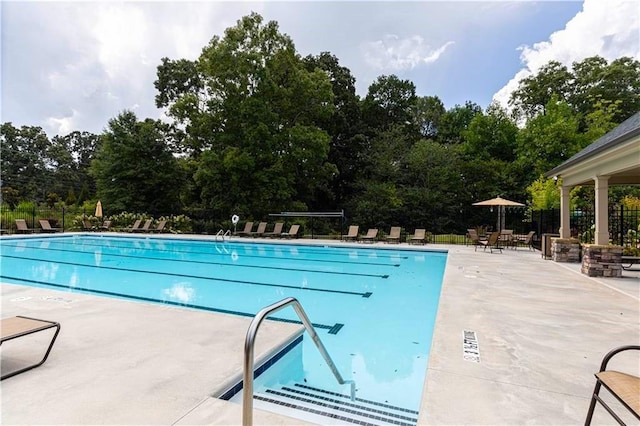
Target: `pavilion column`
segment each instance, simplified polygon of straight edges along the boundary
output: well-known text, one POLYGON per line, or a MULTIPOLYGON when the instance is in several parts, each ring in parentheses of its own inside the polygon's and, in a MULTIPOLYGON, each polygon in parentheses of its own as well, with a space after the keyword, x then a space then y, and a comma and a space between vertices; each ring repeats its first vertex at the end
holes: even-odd
POLYGON ((562 185, 560 188, 560 229, 559 227, 560 238, 571 238, 570 221, 570 191, 571 187, 562 185))
POLYGON ((609 176, 598 176, 594 177, 595 185, 595 245, 609 245, 608 215, 608 182, 609 176))

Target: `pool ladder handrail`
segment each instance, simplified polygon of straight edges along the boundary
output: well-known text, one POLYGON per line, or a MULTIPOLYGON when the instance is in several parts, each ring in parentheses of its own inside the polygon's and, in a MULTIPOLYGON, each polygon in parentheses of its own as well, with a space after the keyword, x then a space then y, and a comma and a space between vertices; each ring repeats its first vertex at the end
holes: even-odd
POLYGON ((252 321, 247 332, 244 347, 243 393, 243 426, 251 426, 253 423, 253 401, 254 359, 254 345, 257 332, 263 320, 271 314, 276 312, 290 305, 292 305, 305 328, 328 365, 339 384, 350 384, 351 388, 350 392, 352 401, 355 400, 355 392, 356 388, 355 381, 351 380, 344 380, 319 337, 299 301, 291 296, 264 308, 258 312, 252 321))
POLYGON ((223 242, 225 241, 225 237, 230 238, 231 232, 230 228, 225 231, 222 229, 220 229, 217 233, 215 237, 215 240, 218 241, 218 237, 221 236, 223 242))

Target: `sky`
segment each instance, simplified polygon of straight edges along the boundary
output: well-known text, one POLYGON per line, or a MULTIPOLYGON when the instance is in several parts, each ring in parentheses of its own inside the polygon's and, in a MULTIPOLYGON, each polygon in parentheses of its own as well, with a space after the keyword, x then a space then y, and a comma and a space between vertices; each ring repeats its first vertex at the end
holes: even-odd
POLYGON ((0 5, 0 120, 18 126, 41 126, 49 136, 64 135, 76 130, 102 133, 111 119, 126 109, 134 111, 139 119, 164 117, 164 111, 155 108, 156 90, 153 85, 161 58, 196 60, 212 36, 221 36, 243 16, 256 12, 268 20, 278 21, 280 32, 290 35, 300 56, 330 52, 354 74, 358 94, 364 98, 371 83, 380 76, 393 74, 414 82, 418 96, 438 96, 448 109, 471 100, 485 109, 493 100, 506 106, 510 95, 522 78, 533 74, 552 59, 568 65, 597 54, 610 61, 626 55, 640 60, 640 0, 498 1, 247 1, 100 1, 42 2, 1 0, 0 5))

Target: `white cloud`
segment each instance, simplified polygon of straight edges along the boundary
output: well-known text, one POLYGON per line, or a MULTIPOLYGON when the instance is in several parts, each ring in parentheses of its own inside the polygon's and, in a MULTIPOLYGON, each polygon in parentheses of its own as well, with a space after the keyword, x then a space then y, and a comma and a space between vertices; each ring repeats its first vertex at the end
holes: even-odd
POLYGON ((454 42, 450 41, 436 48, 427 43, 421 36, 417 35, 406 38, 401 38, 396 35, 391 34, 385 36, 383 39, 365 43, 361 46, 365 60, 369 65, 378 70, 389 70, 394 71, 411 70, 422 64, 427 64, 435 62, 445 51, 454 42))
POLYGON ((77 110, 72 110, 72 113, 70 115, 62 117, 51 117, 47 118, 46 122, 49 127, 54 130, 55 134, 61 135, 65 135, 70 133, 73 131, 78 129, 78 123, 81 119, 81 115, 77 110))
POLYGON ((570 68, 573 62, 580 61, 588 57, 598 55, 610 61, 625 56, 629 56, 640 60, 640 7, 638 1, 622 0, 585 0, 581 11, 567 23, 564 29, 551 34, 549 40, 536 43, 532 46, 522 46, 520 58, 523 66, 507 84, 494 94, 493 99, 506 107, 511 94, 517 88, 520 80, 537 73, 540 68, 552 60, 558 61, 570 68))

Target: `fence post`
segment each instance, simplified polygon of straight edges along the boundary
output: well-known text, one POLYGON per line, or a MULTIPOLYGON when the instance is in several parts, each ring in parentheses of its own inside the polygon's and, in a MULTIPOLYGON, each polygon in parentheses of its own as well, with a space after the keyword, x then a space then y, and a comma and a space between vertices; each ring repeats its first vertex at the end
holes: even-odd
POLYGON ((66 212, 64 206, 62 208, 62 232, 65 232, 65 214, 66 212))
POLYGON ((620 213, 619 216, 619 221, 620 225, 619 226, 620 230, 619 235, 619 240, 618 242, 620 246, 623 246, 624 242, 624 205, 620 203, 619 208, 620 213))

